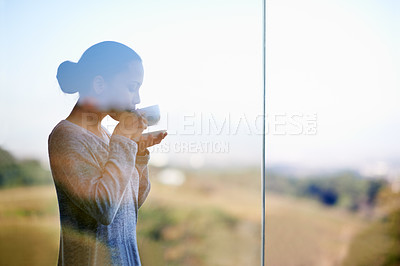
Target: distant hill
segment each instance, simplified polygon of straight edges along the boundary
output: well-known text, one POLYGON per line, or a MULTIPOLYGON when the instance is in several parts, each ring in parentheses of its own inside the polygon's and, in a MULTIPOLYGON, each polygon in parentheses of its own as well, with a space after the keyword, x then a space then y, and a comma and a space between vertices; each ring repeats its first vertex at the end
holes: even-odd
POLYGON ((7 151, 3 149, 0 146, 0 167, 3 167, 11 165, 16 163, 16 159, 7 151))
POLYGON ((374 206, 376 197, 381 189, 388 186, 388 182, 384 179, 370 179, 364 178, 354 171, 343 171, 333 172, 328 174, 324 173, 307 176, 301 178, 297 178, 292 175, 284 175, 288 172, 280 169, 275 169, 275 173, 271 170, 267 172, 266 189, 275 192, 282 194, 293 195, 301 197, 307 197, 316 199, 325 205, 331 206, 338 205, 345 207, 350 210, 355 211, 366 206, 374 206))
POLYGON ((0 188, 6 188, 20 186, 28 186, 46 184, 51 184, 52 180, 50 171, 43 169, 39 161, 35 159, 17 160, 11 153, 0 147, 0 188))

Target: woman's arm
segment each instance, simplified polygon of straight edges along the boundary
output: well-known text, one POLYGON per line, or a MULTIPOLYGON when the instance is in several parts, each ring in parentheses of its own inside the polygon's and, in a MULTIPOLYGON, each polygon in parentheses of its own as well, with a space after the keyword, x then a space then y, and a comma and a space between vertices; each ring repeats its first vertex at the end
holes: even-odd
POLYGON ((155 137, 151 134, 146 134, 142 136, 139 142, 139 150, 137 154, 136 167, 138 170, 140 178, 139 188, 138 203, 139 208, 143 204, 147 197, 149 193, 151 188, 151 184, 149 178, 148 164, 149 158, 149 152, 147 148, 160 143, 167 135, 167 131, 160 131, 155 137))
POLYGON ((49 137, 49 154, 52 173, 55 181, 75 204, 95 219, 102 224, 107 225, 111 224, 121 203, 123 197, 127 186, 135 171, 135 167, 136 153, 138 148, 136 143, 128 138, 118 135, 112 135, 110 140, 108 157, 103 169, 101 169, 93 154, 97 152, 96 147, 87 147, 88 144, 81 140, 79 134, 69 134, 63 131, 58 131, 57 133, 49 137))
POLYGON ((151 184, 149 179, 148 162, 150 157, 149 152, 146 148, 146 153, 143 155, 137 156, 136 161, 136 167, 138 171, 139 175, 139 183, 138 204, 138 208, 140 208, 146 199, 149 193, 151 188, 151 184))

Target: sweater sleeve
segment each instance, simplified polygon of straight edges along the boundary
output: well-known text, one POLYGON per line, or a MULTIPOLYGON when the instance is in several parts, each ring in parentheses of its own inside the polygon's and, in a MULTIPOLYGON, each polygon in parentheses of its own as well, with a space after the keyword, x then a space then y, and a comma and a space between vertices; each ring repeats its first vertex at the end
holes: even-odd
POLYGON ((138 204, 138 208, 140 208, 146 199, 149 193, 151 188, 151 184, 149 179, 148 162, 150 157, 149 152, 146 148, 146 155, 142 156, 137 156, 136 163, 136 167, 138 171, 139 175, 139 183, 138 204))
POLYGON ((76 205, 95 219, 102 224, 107 225, 111 224, 118 210, 130 179, 134 172, 134 168, 137 150, 137 144, 133 141, 125 137, 117 135, 113 135, 110 140, 108 158, 103 168, 101 168, 95 159, 92 153, 96 152, 95 147, 88 147, 86 143, 78 138, 62 135, 49 138, 49 154, 52 173, 55 181, 76 205))
MULTIPOLYGON (((145 201, 150 191, 151 187, 151 183, 149 177, 148 163, 150 158, 150 153, 148 149, 146 149, 146 151, 145 155, 140 155, 142 156, 137 155, 136 158, 136 165, 135 163, 139 176, 139 190, 137 194, 138 194, 138 209, 140 208, 145 201)), ((102 127, 108 136, 111 139, 111 135, 109 131, 104 127, 102 127)))

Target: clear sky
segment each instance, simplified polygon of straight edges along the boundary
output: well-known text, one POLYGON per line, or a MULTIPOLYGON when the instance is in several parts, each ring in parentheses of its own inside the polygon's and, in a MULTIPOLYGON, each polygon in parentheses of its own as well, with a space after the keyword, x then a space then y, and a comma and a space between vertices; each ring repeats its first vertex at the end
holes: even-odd
MULTIPOLYGON (((64 95, 59 88, 55 77, 58 65, 65 60, 77 61, 86 48, 100 41, 113 40, 127 44, 140 54, 144 61, 145 79, 141 90, 142 106, 159 104, 164 117, 158 128, 167 128, 171 133, 164 149, 153 150, 154 163, 177 162, 198 167, 209 164, 226 165, 260 164, 261 154, 260 117, 262 109, 262 2, 250 0, 242 1, 220 1, 216 0, 194 1, 154 1, 10 1, 0 1, 0 27, 1 32, 0 53, 1 122, 0 144, 19 157, 34 156, 47 162, 47 138, 54 125, 69 115, 78 95, 64 95)), ((270 164, 283 163, 318 167, 355 166, 384 161, 396 163, 400 157, 400 145, 396 137, 400 135, 399 81, 400 65, 400 2, 395 0, 342 0, 338 1, 316 0, 272 0, 268 1, 267 55, 267 103, 269 131, 267 135, 267 156, 270 164), (306 133, 309 121, 312 130, 306 133), (313 132, 313 122, 317 125, 313 132)), ((106 127, 113 123, 105 120, 106 127)))

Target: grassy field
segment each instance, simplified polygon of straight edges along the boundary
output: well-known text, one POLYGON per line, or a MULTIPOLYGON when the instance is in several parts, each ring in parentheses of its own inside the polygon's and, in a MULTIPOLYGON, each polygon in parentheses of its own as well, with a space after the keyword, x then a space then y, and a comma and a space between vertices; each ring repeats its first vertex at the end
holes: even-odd
MULTIPOLYGON (((143 265, 259 265, 261 240, 260 235, 261 207, 258 171, 241 171, 233 173, 214 172, 186 173, 186 182, 181 186, 169 186, 159 183, 156 178, 157 169, 151 171, 152 189, 146 202, 139 211, 138 234, 138 242, 143 265)), ((367 226, 367 222, 356 216, 337 209, 328 209, 313 201, 270 194, 267 197, 266 264, 271 266, 310 265, 341 265, 347 254, 353 237, 367 226)), ((57 260, 59 229, 57 201, 55 191, 52 186, 0 190, 0 265, 55 265, 57 260)))
POLYGON ((343 266, 350 266, 355 265, 355 261, 359 265, 378 266, 382 265, 389 266, 400 266, 400 192, 394 192, 389 187, 380 192, 379 202, 375 209, 376 214, 373 220, 362 230, 354 237, 350 246, 348 255, 343 262, 343 266))
POLYGON ((58 253, 59 237, 59 228, 57 202, 55 191, 50 185, 45 187, 34 187, 0 190, 0 265, 56 265, 58 253))

